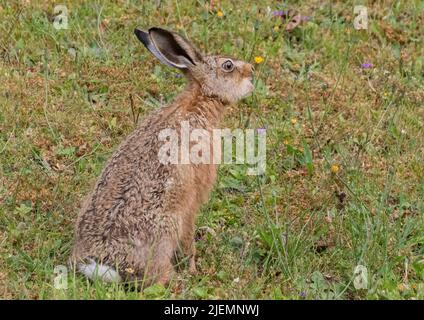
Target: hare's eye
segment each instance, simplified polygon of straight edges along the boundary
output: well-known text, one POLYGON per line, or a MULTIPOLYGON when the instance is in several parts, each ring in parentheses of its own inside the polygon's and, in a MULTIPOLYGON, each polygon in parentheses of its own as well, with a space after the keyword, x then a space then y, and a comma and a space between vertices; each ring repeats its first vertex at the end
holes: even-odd
POLYGON ((232 61, 230 60, 226 60, 222 65, 222 69, 227 72, 229 72, 233 71, 234 67, 234 65, 232 61))

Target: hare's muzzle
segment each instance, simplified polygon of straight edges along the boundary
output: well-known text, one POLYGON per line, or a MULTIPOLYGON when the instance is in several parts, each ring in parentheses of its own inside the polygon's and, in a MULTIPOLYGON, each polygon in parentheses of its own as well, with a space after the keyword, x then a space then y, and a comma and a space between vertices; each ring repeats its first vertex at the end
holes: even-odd
POLYGON ((249 78, 253 80, 254 69, 253 65, 249 64, 250 63, 245 63, 243 67, 243 73, 244 77, 249 78))

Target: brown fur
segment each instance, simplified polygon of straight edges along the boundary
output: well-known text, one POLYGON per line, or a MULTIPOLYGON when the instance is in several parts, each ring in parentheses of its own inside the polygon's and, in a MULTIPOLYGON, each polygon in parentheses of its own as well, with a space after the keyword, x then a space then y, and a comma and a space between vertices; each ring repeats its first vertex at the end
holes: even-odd
MULTIPOLYGON (((85 200, 77 219, 75 231, 75 242, 71 256, 71 263, 76 264, 92 259, 100 263, 115 267, 124 280, 145 280, 149 283, 155 282, 168 283, 174 271, 172 260, 179 249, 189 258, 190 271, 195 272, 195 248, 193 242, 196 213, 207 200, 216 179, 216 165, 194 164, 167 165, 159 162, 158 153, 161 143, 158 139, 158 131, 167 128, 173 128, 179 132, 181 121, 188 121, 191 128, 202 128, 210 131, 218 126, 228 104, 235 102, 238 88, 246 84, 240 83, 246 78, 252 78, 252 68, 249 64, 235 60, 236 69, 231 73, 223 73, 218 62, 225 58, 217 57, 202 57, 188 41, 181 37, 177 41, 185 41, 185 48, 190 47, 195 53, 196 65, 183 70, 189 81, 185 89, 171 104, 154 111, 123 142, 114 153, 107 163, 91 194, 85 200)), ((241 87, 238 99, 246 94, 241 87)))

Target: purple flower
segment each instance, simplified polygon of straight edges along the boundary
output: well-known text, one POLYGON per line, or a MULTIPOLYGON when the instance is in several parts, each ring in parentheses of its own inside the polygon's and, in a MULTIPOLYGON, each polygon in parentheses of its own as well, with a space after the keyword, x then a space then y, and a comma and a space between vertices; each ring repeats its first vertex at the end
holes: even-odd
POLYGON ((265 133, 267 128, 266 127, 265 125, 264 127, 260 128, 257 129, 257 133, 260 134, 265 133))
POLYGON ((306 297, 306 293, 304 292, 300 292, 299 294, 300 298, 304 299, 306 297))
POLYGON ((273 11, 272 14, 273 17, 285 17, 288 13, 288 11, 280 10, 276 10, 278 11, 273 11))
POLYGON ((289 11, 283 10, 276 10, 278 11, 273 11, 272 14, 273 17, 280 17, 283 19, 287 19, 291 18, 292 19, 296 17, 299 17, 300 21, 306 22, 311 20, 312 18, 309 16, 304 16, 299 13, 295 12, 290 13, 289 11))
POLYGON ((366 63, 362 63, 361 66, 362 69, 369 69, 373 68, 373 64, 369 62, 364 62, 366 63))

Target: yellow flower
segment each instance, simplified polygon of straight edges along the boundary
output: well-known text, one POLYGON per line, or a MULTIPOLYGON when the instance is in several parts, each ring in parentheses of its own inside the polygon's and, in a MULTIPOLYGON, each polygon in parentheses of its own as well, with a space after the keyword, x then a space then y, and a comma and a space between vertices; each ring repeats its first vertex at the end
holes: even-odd
POLYGON ((296 118, 292 118, 291 121, 291 122, 294 126, 297 122, 297 119, 296 118))
POLYGON ((134 272, 134 269, 133 269, 129 267, 130 268, 126 268, 125 271, 131 274, 135 273, 134 272))
POLYGON ((400 283, 397 287, 399 291, 405 291, 406 287, 404 284, 400 283))
POLYGON ((279 30, 279 26, 276 26, 272 29, 276 32, 280 31, 279 30))
POLYGON ((331 167, 331 172, 335 174, 339 172, 340 168, 337 164, 333 164, 331 167))
POLYGON ((284 139, 283 143, 285 144, 283 145, 288 145, 289 143, 288 139, 284 139))
POLYGON ((222 11, 218 11, 217 14, 218 17, 220 18, 224 16, 223 12, 222 11))
POLYGON ((262 63, 264 60, 264 58, 260 56, 256 56, 254 59, 255 63, 258 64, 262 63))

